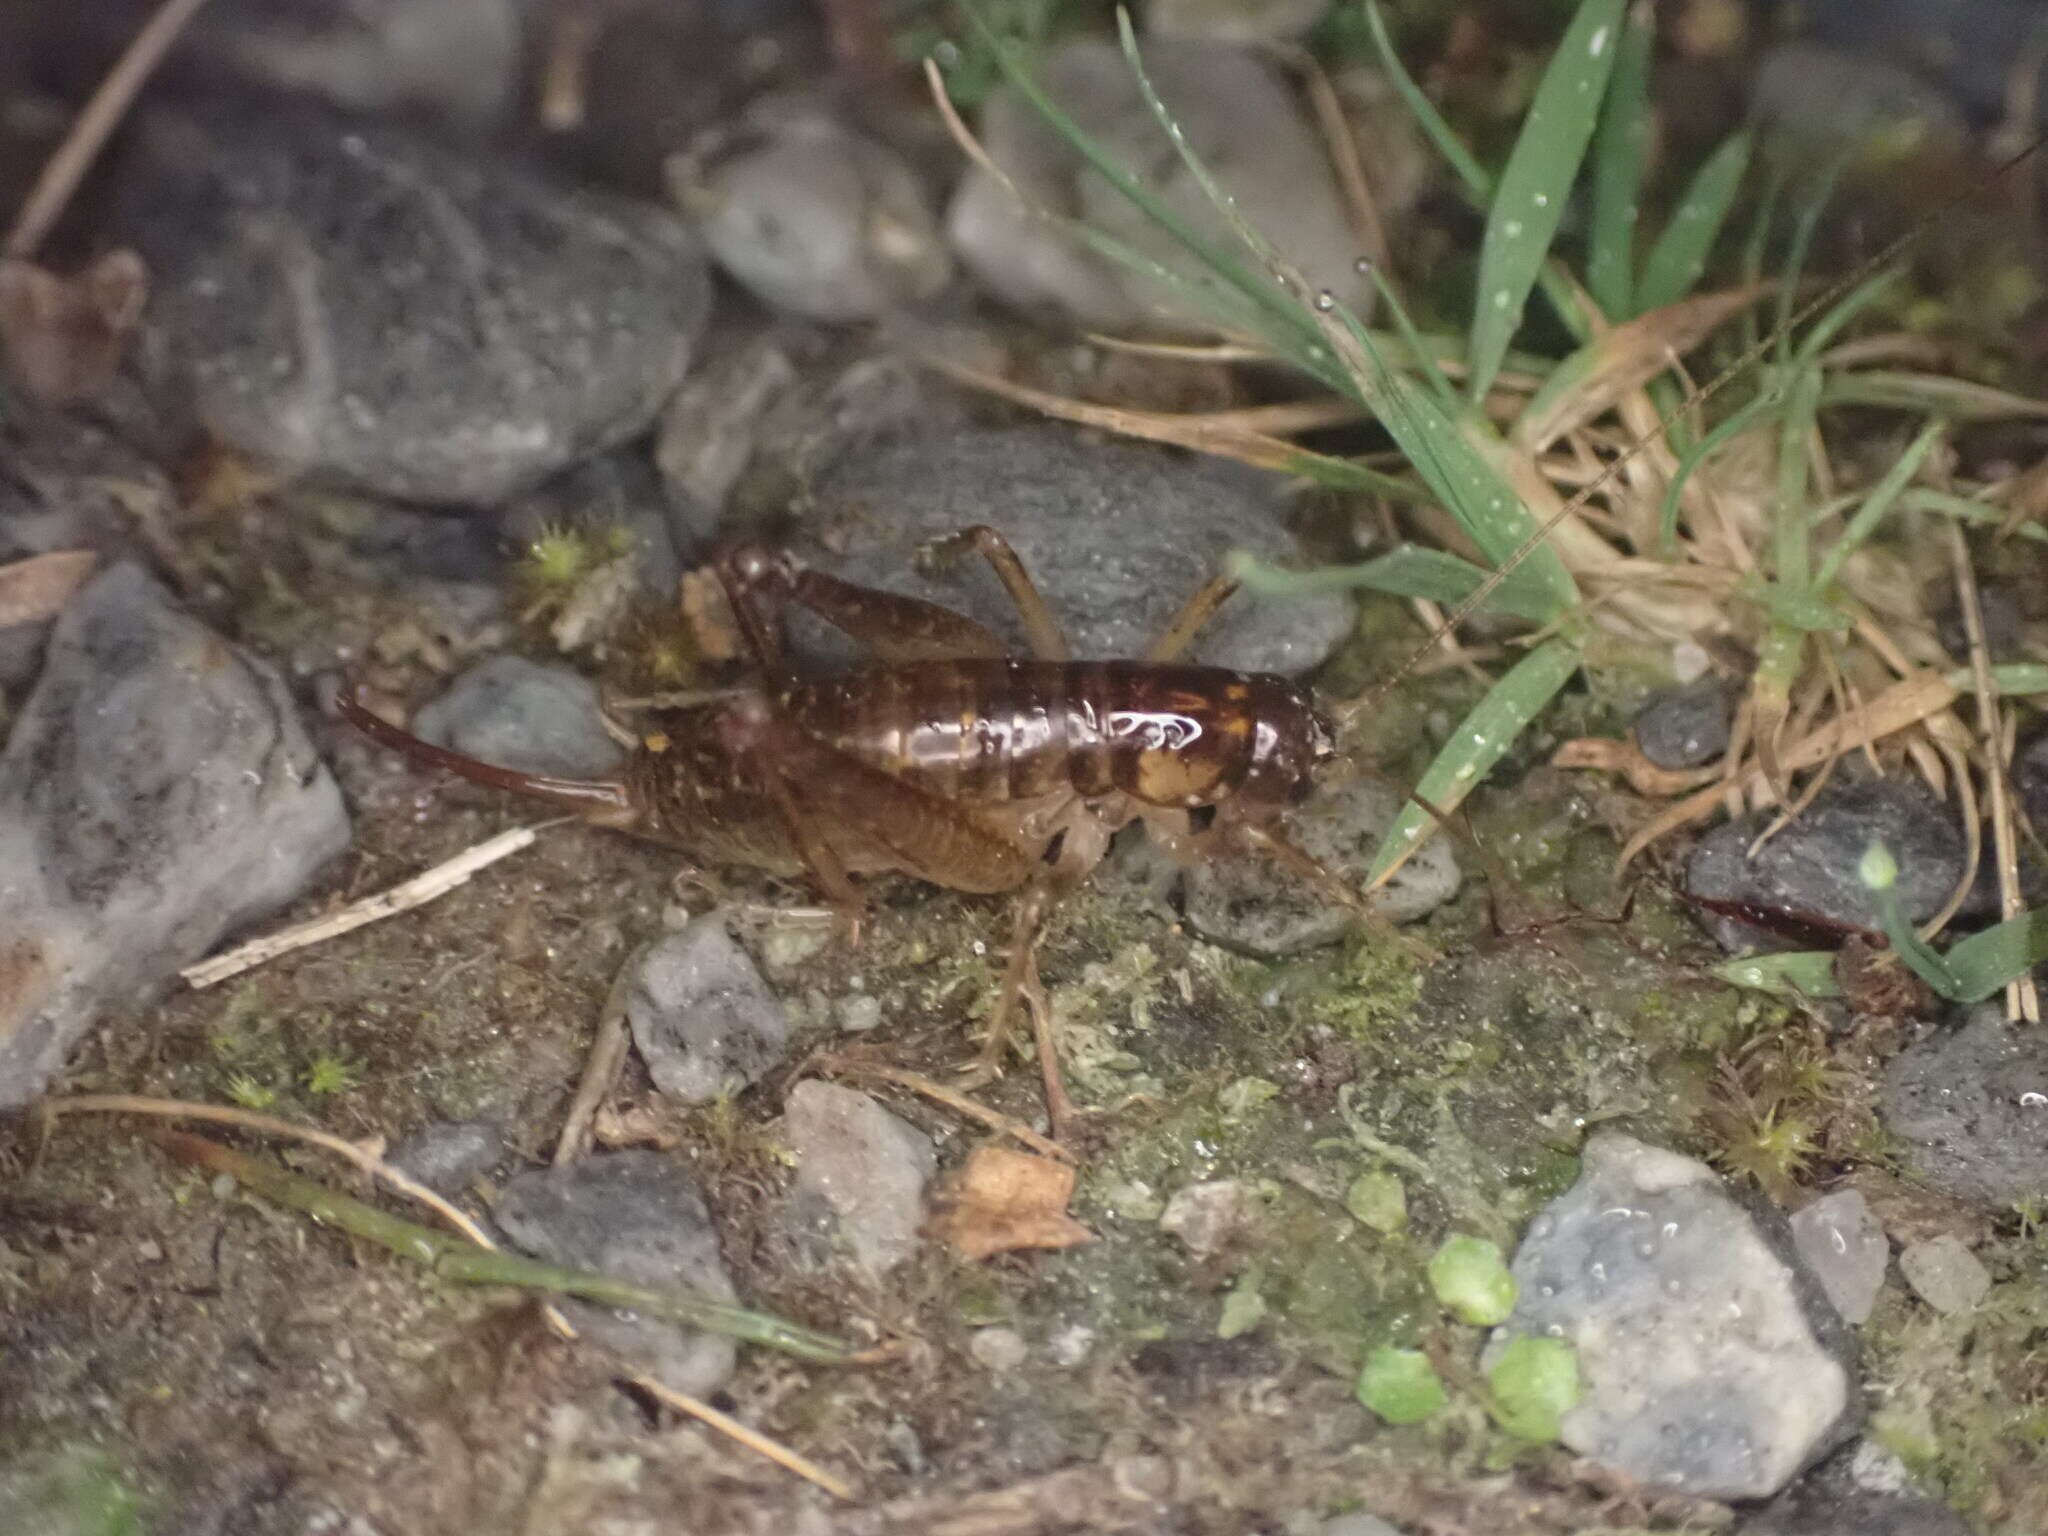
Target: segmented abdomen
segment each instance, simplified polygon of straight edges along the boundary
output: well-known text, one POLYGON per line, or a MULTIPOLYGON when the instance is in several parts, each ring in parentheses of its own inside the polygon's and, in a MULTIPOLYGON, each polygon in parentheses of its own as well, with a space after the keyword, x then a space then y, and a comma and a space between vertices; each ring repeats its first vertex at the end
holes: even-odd
POLYGON ((1257 779, 1291 799, 1313 736, 1307 697, 1282 678, 1215 668, 1123 662, 962 661, 871 666, 791 688, 781 702, 788 720, 838 749, 955 802, 984 805, 1034 799, 1068 789, 1089 797, 1120 791, 1148 804, 1189 808, 1219 803, 1257 779))

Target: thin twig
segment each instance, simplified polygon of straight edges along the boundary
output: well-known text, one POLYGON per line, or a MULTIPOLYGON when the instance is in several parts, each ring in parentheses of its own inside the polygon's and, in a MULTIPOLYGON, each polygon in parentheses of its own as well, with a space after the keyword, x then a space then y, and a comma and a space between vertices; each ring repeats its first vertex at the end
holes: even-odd
POLYGON ((319 943, 368 924, 429 903, 463 885, 480 870, 532 844, 539 832, 563 822, 554 821, 505 831, 389 889, 361 899, 344 908, 249 941, 225 953, 183 969, 179 976, 195 989, 203 989, 297 949, 319 943))
POLYGON ((72 1113, 127 1113, 171 1119, 194 1119, 233 1126, 265 1135, 299 1141, 337 1155, 386 1186, 428 1206, 471 1242, 487 1247, 493 1246, 484 1231, 467 1215, 435 1192, 388 1164, 370 1148, 320 1130, 252 1110, 138 1095, 107 1094, 66 1096, 43 1101, 36 1112, 47 1122, 72 1113))
POLYGON ((1008 1134, 1044 1156, 1073 1162, 1074 1153, 1020 1121, 980 1103, 971 1097, 929 1077, 882 1062, 866 1060, 852 1052, 817 1057, 810 1064, 824 1076, 865 1078, 899 1085, 969 1117, 1002 1134, 1008 1134))
MULTIPOLYGON (((1955 583, 1968 642, 1981 737, 1988 804, 2000 890, 2001 917, 2009 921, 2022 915, 2026 907, 2020 885, 2013 813, 2007 786, 2003 748, 2005 735, 1998 693, 1993 683, 1980 600, 1967 544, 1959 524, 1949 521, 1944 524, 1955 572, 1955 583)), ((2008 1018, 2040 1023, 2040 1001, 2030 973, 2007 984, 2006 997, 2008 1018)))
POLYGON ((697 1418, 754 1451, 844 1501, 853 1502, 857 1495, 851 1486, 803 1456, 693 1396, 679 1392, 644 1374, 635 1374, 626 1378, 655 1398, 697 1418))
POLYGON ((1366 174, 1352 127, 1337 91, 1321 64, 1307 50, 1287 49, 1282 53, 1301 76, 1343 194, 1353 231, 1364 244, 1364 254, 1386 272, 1392 255, 1384 221, 1366 174))
POLYGON ((628 1051, 626 1000, 630 987, 627 979, 637 968, 629 961, 614 980, 606 998, 585 1068, 570 1106, 553 1157, 554 1166, 562 1166, 582 1156, 589 1148, 590 1128, 597 1109, 612 1088, 628 1051))
POLYGON ((4 255, 25 260, 36 252, 142 86, 205 0, 166 0, 135 36, 93 94, 60 145, 45 164, 5 240, 4 255))

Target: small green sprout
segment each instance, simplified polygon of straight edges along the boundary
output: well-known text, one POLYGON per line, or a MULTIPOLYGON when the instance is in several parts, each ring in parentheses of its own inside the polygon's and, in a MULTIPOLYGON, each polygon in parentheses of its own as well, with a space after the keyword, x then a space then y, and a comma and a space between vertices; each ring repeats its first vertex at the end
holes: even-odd
POLYGON ((1541 1444, 1559 1438, 1561 1415, 1577 1404, 1581 1390, 1576 1352, 1562 1340, 1525 1334, 1508 1342, 1488 1374, 1492 1397, 1489 1410, 1500 1427, 1516 1438, 1541 1444))
POLYGON ((237 1072, 230 1075, 225 1084, 225 1092, 232 1101, 244 1108, 256 1111, 266 1111, 276 1103, 276 1091, 245 1072, 237 1072))
POLYGON ((1507 1268, 1499 1245, 1485 1239, 1459 1233, 1446 1239, 1429 1262, 1427 1273, 1432 1289, 1440 1302, 1460 1321, 1482 1327, 1503 1323, 1512 1311, 1517 1295, 1517 1285, 1507 1268))
POLYGON ((556 591, 573 586, 591 567, 596 553, 589 535, 575 528, 552 525, 542 529, 529 544, 520 564, 519 574, 524 582, 538 591, 556 591))
POLYGON ((1427 1355, 1423 1351, 1381 1347, 1368 1358, 1357 1383, 1356 1394, 1362 1404, 1391 1424, 1414 1424, 1430 1417, 1446 1406, 1447 1394, 1427 1355))
POLYGON ((360 1067, 346 1058, 323 1053, 315 1057, 301 1077, 301 1082, 308 1093, 317 1097, 342 1093, 357 1087, 361 1082, 360 1067))

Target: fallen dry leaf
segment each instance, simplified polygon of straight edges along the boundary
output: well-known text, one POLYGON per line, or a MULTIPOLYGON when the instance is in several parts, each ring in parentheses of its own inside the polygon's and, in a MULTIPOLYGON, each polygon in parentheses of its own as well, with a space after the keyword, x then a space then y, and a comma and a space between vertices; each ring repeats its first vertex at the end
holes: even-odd
POLYGON ((50 551, 0 565, 0 628, 46 621, 55 617, 90 575, 99 558, 92 550, 50 551))
POLYGON ((90 399, 103 391, 119 369, 148 297, 148 273, 140 257, 126 249, 108 252, 76 274, 59 274, 24 260, 0 260, 0 345, 9 375, 25 393, 45 405, 60 406, 90 399))
POLYGON ((1562 769, 1588 769, 1622 774, 1636 793, 1650 798, 1667 798, 1684 792, 1719 775, 1720 769, 1667 770, 1650 761, 1633 740, 1591 737, 1564 742, 1554 754, 1550 765, 1562 769))
POLYGON ((1092 1232, 1065 1212, 1075 1186, 1077 1172, 1071 1165, 995 1144, 977 1146, 953 1182, 950 1206, 933 1222, 934 1233, 967 1258, 977 1261, 1005 1251, 1027 1248, 1058 1249, 1093 1240, 1092 1232))

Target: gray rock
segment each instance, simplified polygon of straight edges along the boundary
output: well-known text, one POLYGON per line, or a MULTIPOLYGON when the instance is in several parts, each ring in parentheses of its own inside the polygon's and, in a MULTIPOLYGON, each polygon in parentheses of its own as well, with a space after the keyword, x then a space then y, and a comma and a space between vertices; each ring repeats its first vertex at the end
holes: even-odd
POLYGON ((580 777, 600 775, 617 763, 622 749, 603 731, 598 688, 588 679, 569 668, 539 664, 518 656, 498 655, 473 666, 415 714, 413 729, 421 738, 497 765, 525 772, 580 777))
POLYGON ((934 296, 950 280, 952 261, 926 194, 906 162, 894 150, 839 124, 814 103, 779 101, 757 103, 741 129, 744 146, 705 166, 688 154, 670 161, 671 191, 681 209, 693 219, 715 259, 733 279, 776 310, 830 322, 865 321, 934 296))
POLYGON ((1587 1141, 1580 1180, 1533 1219, 1511 1266, 1520 1291, 1513 1315, 1488 1348, 1496 1351, 1516 1333, 1561 1337, 1577 1350, 1584 1395, 1563 1417, 1563 1443, 1636 1479, 1701 1498, 1767 1498, 1852 1433, 1861 1415, 1853 1339, 1795 1255, 1781 1219, 1769 1208, 1744 1209, 1703 1163, 1608 1132, 1587 1141))
POLYGON ((1862 1492, 1840 1493, 1832 1489, 1813 1494, 1795 1490, 1737 1526, 1737 1536, 1972 1536, 1971 1527, 1949 1507, 1917 1495, 1862 1492))
POLYGON ((481 1122, 431 1122, 410 1133, 389 1151, 387 1161, 414 1179, 442 1193, 453 1194, 463 1191, 498 1164, 508 1151, 503 1137, 495 1126, 481 1122))
POLYGON ((754 458, 761 415, 797 384, 799 375, 789 349, 775 336, 762 336, 722 349, 708 349, 705 361, 673 396, 662 414, 655 460, 666 483, 715 518, 724 509, 727 496, 754 458))
POLYGON ((1889 1245, 1880 1223, 1859 1190, 1842 1190, 1825 1195, 1797 1211, 1789 1221, 1797 1252, 1846 1323, 1858 1326, 1868 1319, 1884 1280, 1890 1258, 1889 1245))
MULTIPOLYGON (((818 480, 808 531, 823 544, 803 551, 839 576, 944 603, 984 622, 1027 654, 1013 605, 983 562, 970 560, 930 576, 914 569, 913 553, 921 543, 983 520, 1008 537, 1066 631, 1076 657, 1095 658, 1140 656, 1188 596, 1218 571, 1232 547, 1283 560, 1292 544, 1277 523, 1271 482, 1129 443, 1097 443, 1067 428, 1031 427, 997 431, 967 431, 883 443, 849 453, 818 480)), ((1241 593, 1199 636, 1190 658, 1245 670, 1300 673, 1319 663, 1349 630, 1352 609, 1340 596, 1261 601, 1241 593)), ((856 653, 821 624, 792 631, 813 654, 839 659, 856 653)))
POLYGON ((1020 1368, 1028 1357, 1028 1345, 1015 1329, 1002 1326, 992 1326, 976 1329, 969 1341, 969 1351, 979 1363, 995 1374, 1006 1375, 1020 1368))
MULTIPOLYGON (((1687 864, 1684 883, 1687 894, 1806 913, 1871 928, 1881 926, 1875 901, 1860 880, 1857 869, 1871 841, 1884 841, 1898 863, 1897 896, 1909 919, 1917 922, 1941 908, 1963 873, 1967 848, 1953 811, 1917 779, 1856 780, 1822 792, 1794 821, 1771 838, 1753 860, 1746 856, 1749 846, 1777 814, 1769 809, 1713 829, 1695 848, 1687 864)), ((1725 949, 1797 947, 1781 936, 1717 914, 1701 913, 1701 921, 1725 949)))
POLYGON ((348 842, 350 825, 336 784, 314 752, 282 683, 271 668, 229 645, 188 614, 141 568, 123 562, 100 574, 75 596, 55 626, 43 671, 0 756, 0 1109, 31 1101, 62 1064, 66 1051, 104 1009, 130 1005, 234 931, 279 910, 348 842))
POLYGON ((1154 36, 1181 38, 1225 44, 1252 44, 1295 41, 1312 29, 1329 9, 1330 0, 1149 0, 1143 12, 1147 32, 1154 36))
POLYGON ((1376 1516, 1363 1513, 1352 1513, 1334 1517, 1317 1528, 1317 1536, 1402 1536, 1398 1529, 1376 1516))
MULTIPOLYGON (((646 1287, 694 1292, 720 1302, 733 1302, 735 1294, 707 1208, 690 1176, 672 1160, 656 1152, 625 1151, 522 1174, 507 1184, 492 1214, 511 1242, 529 1254, 547 1262, 590 1269, 646 1287)), ((669 1387, 696 1397, 713 1392, 730 1377, 737 1359, 733 1339, 582 1302, 565 1301, 559 1303, 579 1329, 598 1343, 640 1363, 669 1387)))
MULTIPOLYGON (((336 105, 372 114, 424 113, 461 127, 486 128, 501 116, 517 88, 523 43, 524 0, 217 0, 201 8, 165 61, 166 77, 193 93, 226 85, 255 86, 321 97, 336 105)), ((77 46, 81 22, 102 69, 153 12, 150 0, 99 0, 89 7, 60 8, 71 35, 50 40, 77 46)), ((80 60, 88 84, 99 77, 80 60)))
POLYGON ((1900 1254, 1900 1270, 1910 1287, 1933 1309, 1946 1315, 1972 1311, 1984 1300, 1991 1286, 1991 1277, 1983 1265, 1959 1238, 1946 1234, 1907 1245, 1900 1254))
POLYGON ((1227 1179, 1192 1183, 1182 1187, 1170 1198, 1159 1220, 1161 1230, 1179 1239, 1196 1259, 1210 1259, 1243 1242, 1259 1215, 1260 1206, 1256 1192, 1246 1181, 1227 1179))
MULTIPOLYGON (((1197 154, 1233 197, 1241 214, 1275 243, 1316 286, 1356 301, 1366 291, 1355 268, 1357 242, 1348 225, 1326 152, 1278 68, 1246 50, 1186 40, 1155 40, 1143 50, 1147 72, 1197 154)), ((1064 231, 1027 211, 995 177, 976 168, 963 180, 948 209, 947 234, 965 263, 996 297, 1027 310, 1047 309, 1096 329, 1129 329, 1150 320, 1186 318, 1185 301, 1085 250, 1064 231)), ((1037 78, 1048 94, 1120 163, 1135 167, 1157 196, 1192 225, 1234 250, 1238 240, 1180 160, 1142 99, 1127 62, 1114 43, 1083 39, 1059 46, 1037 61, 1037 78)), ((1173 269, 1192 274, 1195 261, 1100 177, 1008 87, 989 96, 980 119, 981 142, 1030 203, 1112 233, 1173 269)))
POLYGON ((1658 766, 1672 771, 1696 767, 1721 757, 1729 744, 1735 697, 1728 683, 1710 673, 1688 684, 1660 691, 1645 706, 1633 722, 1637 742, 1645 757, 1658 766))
POLYGON ((1934 1036, 1899 1054, 1887 1068, 1879 1108, 1885 1130, 1897 1139, 1914 1174, 1946 1193, 2000 1207, 2048 1197, 2048 1041, 2039 1029, 2008 1024, 2000 1001, 1973 1009, 1962 1028, 1934 1036))
MULTIPOLYGON (((1199 863, 1189 870, 1185 883, 1185 913, 1192 927, 1204 936, 1261 953, 1283 955, 1336 941, 1351 929, 1356 919, 1322 892, 1270 859, 1248 855, 1199 863)), ((1284 820, 1290 838, 1354 888, 1362 888, 1379 840, 1400 809, 1399 796, 1381 783, 1359 779, 1320 793, 1284 820)), ((1430 839, 1372 899, 1380 911, 1397 924, 1418 920, 1455 896, 1462 879, 1449 838, 1430 839)))
POLYGON ((226 105, 203 118, 154 118, 118 184, 116 225, 147 257, 157 281, 140 357, 154 394, 227 446, 279 471, 404 499, 490 506, 643 429, 683 377, 710 303, 709 272, 687 228, 660 210, 559 189, 493 161, 322 112, 272 103, 251 110, 226 105))
POLYGON ((755 1082, 783 1058, 790 1027, 783 1005, 768 988, 752 958, 733 939, 721 914, 713 912, 646 946, 628 963, 626 1017, 634 1039, 660 1091, 687 1104, 702 1103, 755 1082))
POLYGON ((833 1083, 808 1078, 789 1091, 781 1135, 796 1159, 795 1199, 830 1209, 838 1235, 859 1265, 876 1274, 885 1273, 915 1252, 925 1212, 924 1192, 936 1169, 936 1154, 928 1138, 867 1095, 833 1083))

